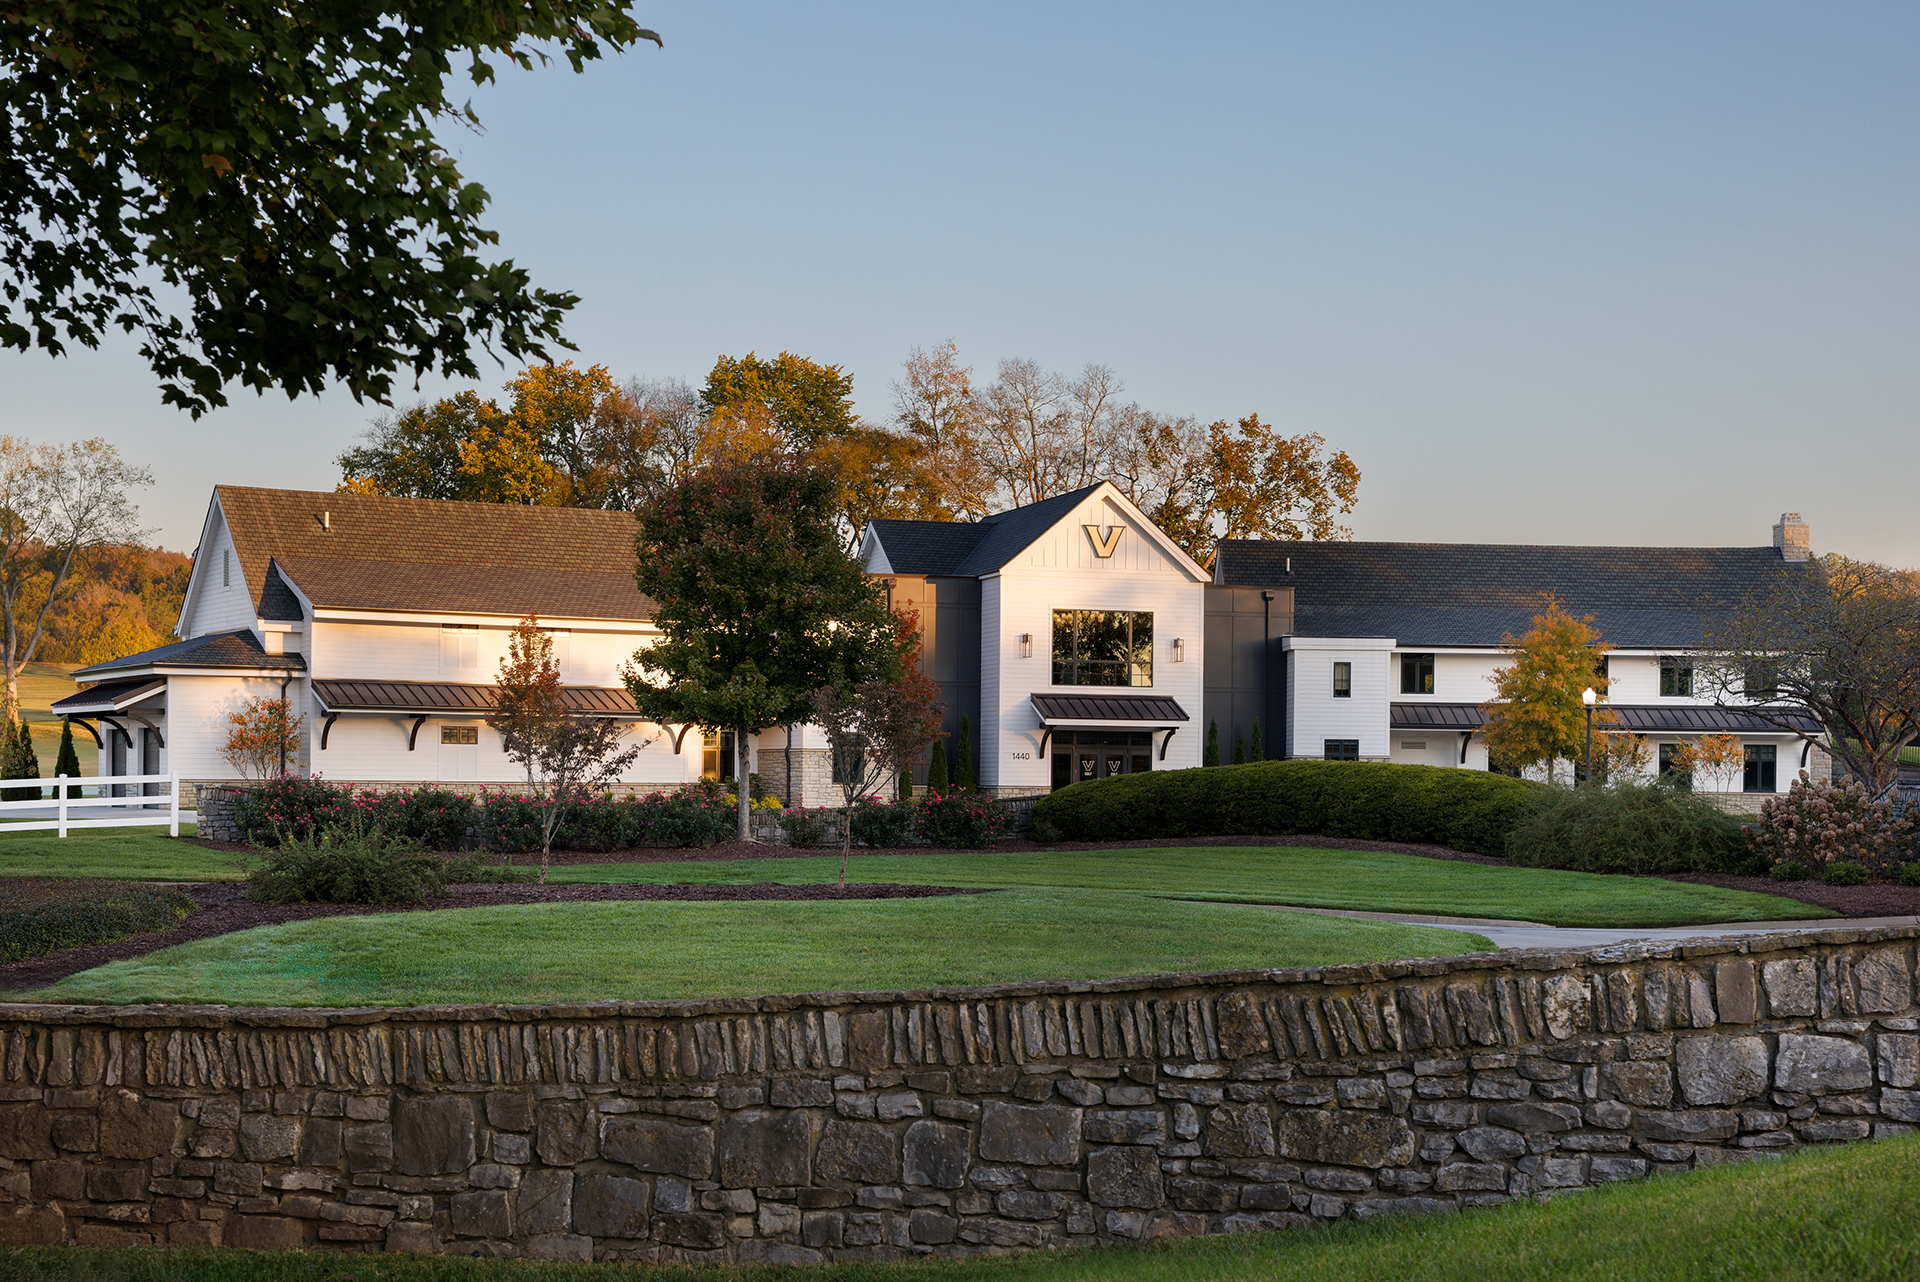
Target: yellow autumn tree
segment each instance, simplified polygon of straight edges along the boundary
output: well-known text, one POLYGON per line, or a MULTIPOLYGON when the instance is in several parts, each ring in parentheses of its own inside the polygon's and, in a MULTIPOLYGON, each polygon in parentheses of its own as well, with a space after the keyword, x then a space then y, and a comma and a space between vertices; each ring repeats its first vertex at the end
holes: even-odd
MULTIPOLYGON (((1494 671, 1495 696, 1481 707, 1488 720, 1480 732, 1494 764, 1519 770, 1545 764, 1549 781, 1554 783, 1558 761, 1579 761, 1585 751, 1587 722, 1582 692, 1591 687, 1602 701, 1611 681, 1598 671, 1601 656, 1611 649, 1592 625, 1592 615, 1572 616, 1552 593, 1545 593, 1543 612, 1534 617, 1530 631, 1516 640, 1510 633, 1502 641, 1510 662, 1494 671)), ((1617 724, 1617 716, 1603 702, 1596 704, 1592 720, 1596 736, 1617 724)))

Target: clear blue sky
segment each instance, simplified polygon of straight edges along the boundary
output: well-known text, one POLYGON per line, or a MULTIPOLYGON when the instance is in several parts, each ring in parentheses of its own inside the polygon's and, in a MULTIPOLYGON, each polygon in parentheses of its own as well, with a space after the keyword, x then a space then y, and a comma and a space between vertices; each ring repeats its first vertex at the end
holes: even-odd
MULTIPOLYGON (((656 0, 639 13, 666 38, 574 76, 560 64, 473 95, 487 132, 448 139, 495 198, 490 223, 539 283, 585 296, 569 331, 583 359, 627 375, 702 377, 718 353, 793 351, 850 369, 862 413, 879 418, 906 350, 952 337, 981 376, 1012 355, 1067 369, 1107 362, 1144 406, 1211 419, 1253 413, 1350 451, 1363 472, 1355 535, 1368 539, 1752 545, 1788 507, 1809 517, 1816 548, 1920 566, 1920 519, 1910 498, 1920 472, 1919 7, 1908 4, 848 4, 701 4, 656 0)), ((197 423, 162 406, 130 343, 73 358, 0 353, 0 422, 34 439, 103 433, 159 473, 142 506, 167 547, 192 548, 211 482, 331 488, 337 456, 376 412, 341 392, 292 404, 235 390, 233 406, 197 423)))

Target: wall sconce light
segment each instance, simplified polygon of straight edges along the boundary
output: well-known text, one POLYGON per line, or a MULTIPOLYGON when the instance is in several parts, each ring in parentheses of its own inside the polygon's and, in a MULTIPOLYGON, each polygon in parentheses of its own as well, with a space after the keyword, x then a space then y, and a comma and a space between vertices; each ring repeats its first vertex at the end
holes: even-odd
POLYGON ((1174 662, 1184 662, 1184 643, 1182 638, 1174 638, 1171 644, 1171 657, 1174 662))
POLYGON ((1023 659, 1032 657, 1032 633, 1022 633, 1020 637, 1020 654, 1023 659))

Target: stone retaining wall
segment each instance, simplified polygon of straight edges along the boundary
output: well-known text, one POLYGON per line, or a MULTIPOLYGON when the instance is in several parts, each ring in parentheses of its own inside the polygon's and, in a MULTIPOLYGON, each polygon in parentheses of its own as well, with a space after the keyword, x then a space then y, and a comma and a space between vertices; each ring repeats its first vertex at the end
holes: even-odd
POLYGON ((1920 1015, 1914 1008, 1915 929, 1878 929, 1289 970, 920 992, 554 1006, 282 1011, 212 1008, 0 1006, 0 1242, 189 1243, 692 1262, 817 1261, 1039 1247, 1264 1228, 1483 1203, 1735 1160, 1806 1144, 1903 1134, 1920 1115, 1920 1015))

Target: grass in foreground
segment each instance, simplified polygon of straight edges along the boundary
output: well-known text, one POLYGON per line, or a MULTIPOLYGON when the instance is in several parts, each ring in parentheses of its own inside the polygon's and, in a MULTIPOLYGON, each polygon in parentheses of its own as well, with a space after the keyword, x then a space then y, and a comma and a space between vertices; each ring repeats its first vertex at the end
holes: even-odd
POLYGON ((1461 953, 1491 947, 1481 936, 1455 931, 1088 891, 1029 890, 989 895, 851 902, 640 903, 547 904, 330 918, 255 929, 198 941, 74 975, 38 995, 48 1000, 338 1006, 638 999, 900 988, 1348 962, 1461 953))
POLYGON ((50 831, 10 832, 0 823, 0 877, 63 878, 106 878, 119 880, 200 881, 240 880, 241 876, 230 853, 207 849, 184 839, 194 833, 193 825, 183 824, 181 841, 168 837, 165 828, 98 829, 76 832, 63 840, 50 831))
POLYGON ((1131 1248, 1108 1248, 955 1261, 853 1264, 804 1269, 691 1270, 623 1265, 572 1266, 432 1257, 324 1257, 197 1250, 30 1248, 0 1256, 5 1276, 27 1282, 85 1277, 130 1282, 607 1282, 640 1277, 659 1282, 1070 1282, 1348 1282, 1352 1279, 1403 1279, 1409 1282, 1669 1282, 1764 1278, 1781 1282, 1881 1282, 1920 1276, 1920 1140, 1903 1138, 1607 1188, 1545 1203, 1524 1203, 1454 1215, 1340 1225, 1329 1229, 1207 1238, 1131 1248))
MULTIPOLYGON (((1129 850, 864 856, 849 865, 850 881, 977 887, 1050 887, 1126 891, 1230 902, 1526 920, 1571 927, 1651 927, 1828 917, 1831 911, 1801 901, 1665 880, 1476 864, 1389 853, 1306 848, 1206 847, 1129 850)), ((710 862, 569 865, 554 870, 555 881, 738 884, 767 881, 797 884, 832 882, 838 877, 838 857, 710 862)))

